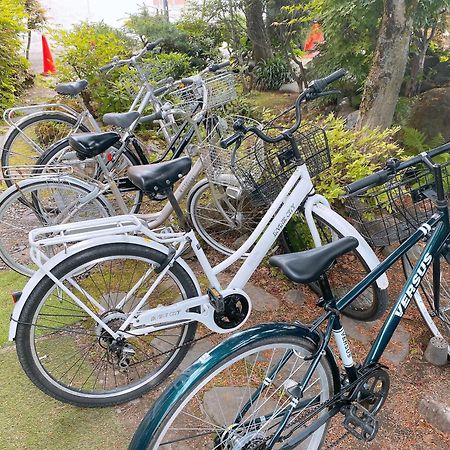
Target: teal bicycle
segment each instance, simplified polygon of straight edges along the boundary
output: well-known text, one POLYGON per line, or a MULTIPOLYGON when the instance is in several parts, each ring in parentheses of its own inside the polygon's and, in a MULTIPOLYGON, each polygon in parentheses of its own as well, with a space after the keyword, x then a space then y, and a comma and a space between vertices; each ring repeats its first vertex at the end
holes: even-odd
POLYGON ((327 278, 327 270, 337 259, 358 246, 354 237, 345 237, 322 247, 299 253, 274 256, 269 261, 295 283, 318 282, 323 293, 317 305, 325 309, 325 314, 308 326, 298 323, 266 323, 236 334, 202 356, 167 389, 147 414, 138 428, 130 445, 130 449, 219 449, 223 450, 316 449, 323 445, 331 419, 339 413, 347 432, 365 442, 374 439, 379 427, 377 416, 387 397, 390 384, 388 372, 379 360, 412 299, 427 276, 432 273, 431 287, 433 295, 432 314, 443 334, 450 329, 450 299, 441 286, 449 282, 450 234, 448 192, 450 178, 448 161, 450 142, 440 147, 406 161, 390 160, 386 168, 348 186, 347 191, 361 212, 361 218, 370 221, 374 220, 374 209, 382 204, 391 217, 386 223, 385 233, 392 233, 392 226, 397 226, 402 243, 377 267, 340 299, 335 298, 327 278), (419 248, 420 252, 401 292, 364 361, 359 364, 355 364, 340 318, 341 312, 395 262, 409 253, 414 248, 419 248), (344 371, 339 369, 329 344, 334 337, 344 371), (412 228, 413 218, 425 220, 412 228), (398 226, 400 215, 404 218, 404 226, 398 226), (379 193, 378 204, 374 193, 379 193))

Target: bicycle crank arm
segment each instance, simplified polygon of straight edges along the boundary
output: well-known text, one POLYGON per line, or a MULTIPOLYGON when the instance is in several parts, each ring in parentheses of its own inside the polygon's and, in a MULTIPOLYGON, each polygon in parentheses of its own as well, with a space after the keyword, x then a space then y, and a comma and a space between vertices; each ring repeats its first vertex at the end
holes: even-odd
POLYGON ((251 310, 251 301, 247 294, 240 289, 233 288, 220 291, 225 304, 223 312, 219 313, 210 302, 210 296, 204 295, 181 301, 172 305, 166 306, 161 306, 140 312, 130 321, 131 328, 124 331, 119 331, 125 338, 128 335, 143 335, 193 321, 198 321, 208 327, 211 331, 219 333, 227 333, 235 331, 243 325, 249 317, 251 310))

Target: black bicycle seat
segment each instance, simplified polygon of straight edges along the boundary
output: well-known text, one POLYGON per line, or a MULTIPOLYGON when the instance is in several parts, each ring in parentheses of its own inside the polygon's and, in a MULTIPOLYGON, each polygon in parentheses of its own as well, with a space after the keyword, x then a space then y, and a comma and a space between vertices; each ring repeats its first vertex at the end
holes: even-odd
POLYGON ((279 267, 283 273, 291 280, 297 283, 307 284, 318 280, 321 274, 329 268, 337 258, 355 249, 358 245, 358 240, 353 237, 346 237, 319 247, 301 252, 274 256, 269 259, 269 263, 273 266, 279 267))
POLYGON ((191 167, 191 159, 187 157, 180 158, 155 164, 135 166, 129 167, 127 172, 129 178, 134 185, 144 192, 150 195, 154 195, 161 192, 165 192, 167 188, 171 188, 173 184, 188 173, 191 167))
POLYGON ((140 117, 140 113, 134 111, 123 113, 108 113, 103 116, 103 122, 108 125, 115 126, 121 128, 128 128, 136 119, 140 117))
POLYGON ((56 85, 55 89, 58 94, 63 95, 75 96, 77 95, 83 90, 87 87, 88 83, 86 80, 77 80, 79 81, 64 83, 60 83, 56 85))
POLYGON ((113 145, 120 140, 120 135, 115 132, 105 132, 103 133, 83 133, 75 134, 69 137, 69 145, 76 153, 78 158, 81 160, 92 158, 102 153, 108 149, 113 145))

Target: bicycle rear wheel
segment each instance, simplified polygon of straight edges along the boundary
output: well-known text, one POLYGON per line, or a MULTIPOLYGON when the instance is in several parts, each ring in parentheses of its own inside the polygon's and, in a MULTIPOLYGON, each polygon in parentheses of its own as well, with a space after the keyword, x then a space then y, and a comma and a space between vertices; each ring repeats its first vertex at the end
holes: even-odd
MULTIPOLYGON (((149 411, 136 432, 129 449, 209 450, 214 449, 263 449, 281 423, 283 415, 293 402, 293 398, 289 390, 302 380, 311 363, 303 358, 310 355, 315 347, 309 339, 292 335, 266 337, 244 345, 232 354, 227 354, 225 348, 227 341, 208 353, 210 359, 221 353, 226 356, 219 358, 206 373, 191 379, 187 372, 159 398, 153 409, 149 411), (176 396, 177 390, 184 390, 183 394, 176 396)), ((334 374, 327 357, 322 357, 290 419, 283 429, 274 449, 280 448, 291 432, 295 435, 303 431, 325 411, 320 412, 305 424, 297 426, 306 415, 334 395, 334 374)), ((299 448, 311 450, 319 448, 325 438, 328 423, 327 421, 301 443, 299 448)))
MULTIPOLYGON (((0 258, 13 270, 27 276, 31 276, 35 269, 29 254, 29 246, 28 235, 30 231, 36 228, 70 222, 80 221, 111 216, 111 208, 107 201, 101 196, 91 197, 91 190, 73 179, 67 177, 44 179, 40 178, 25 180, 9 188, 0 196, 0 258)), ((47 249, 49 257, 58 252, 60 248, 56 246, 47 249)))
POLYGON ((84 124, 80 124, 76 127, 78 120, 76 117, 56 111, 46 111, 37 114, 33 114, 21 121, 8 135, 1 151, 0 161, 2 168, 2 174, 8 187, 12 185, 16 178, 20 177, 20 173, 13 168, 15 167, 22 166, 34 166, 42 153, 53 144, 72 133, 77 131, 84 132, 90 131, 84 124), (8 166, 9 174, 5 173, 8 166))
MULTIPOLYGON (((37 162, 38 167, 33 171, 37 175, 45 174, 47 166, 50 173, 52 165, 71 167, 74 176, 84 179, 93 179, 102 182, 106 181, 103 173, 101 172, 95 159, 89 159, 82 161, 77 157, 75 152, 71 149, 67 139, 64 139, 45 151, 40 157, 37 162)), ((120 155, 116 155, 121 143, 111 147, 104 155, 107 167, 111 170, 110 174, 118 186, 129 213, 134 214, 138 213, 142 203, 143 197, 143 192, 138 189, 128 180, 127 173, 128 167, 139 165, 141 164, 140 160, 130 151, 126 148, 120 155)), ((105 196, 116 211, 119 211, 119 206, 114 195, 111 191, 106 191, 103 195, 105 196)))
MULTIPOLYGON (((414 296, 416 304, 427 326, 435 337, 442 337, 449 343, 448 352, 450 358, 450 265, 442 253, 439 258, 440 266, 439 273, 435 273, 439 280, 440 295, 437 299, 433 288, 434 267, 433 262, 422 279, 420 287, 416 292, 414 296)), ((408 277, 411 273, 424 249, 425 243, 421 241, 403 256, 402 260, 405 276, 408 277)))
MULTIPOLYGON (((339 258, 327 272, 331 286, 336 297, 341 297, 345 294, 367 275, 370 270, 362 255, 355 248, 355 250, 339 258)), ((344 310, 344 314, 357 320, 372 321, 380 317, 386 309, 387 303, 387 295, 385 291, 380 290, 375 282, 367 289, 344 310)), ((298 252, 315 247, 312 236, 302 212, 296 212, 281 234, 281 242, 288 252, 298 252)), ((321 239, 322 244, 330 243, 345 236, 333 224, 329 223, 323 218, 313 213, 314 220, 321 239)), ((319 286, 314 283, 309 286, 319 295, 321 295, 319 286)))
MULTIPOLYGON (((113 243, 88 248, 62 261, 52 271, 56 278, 73 293, 84 306, 84 309, 45 275, 29 295, 20 316, 16 336, 16 346, 19 359, 24 370, 33 383, 44 392, 61 401, 84 407, 108 406, 132 400, 142 395, 164 381, 176 368, 184 357, 195 334, 197 322, 176 323, 171 327, 141 335, 136 335, 130 332, 128 337, 117 341, 86 312, 86 307, 100 317, 112 330, 117 331, 152 285, 159 274, 151 271, 166 262, 166 255, 152 248, 135 244, 113 243)), ((156 287, 146 304, 141 310, 171 305, 184 299, 196 296, 198 292, 191 277, 176 261, 156 287)))

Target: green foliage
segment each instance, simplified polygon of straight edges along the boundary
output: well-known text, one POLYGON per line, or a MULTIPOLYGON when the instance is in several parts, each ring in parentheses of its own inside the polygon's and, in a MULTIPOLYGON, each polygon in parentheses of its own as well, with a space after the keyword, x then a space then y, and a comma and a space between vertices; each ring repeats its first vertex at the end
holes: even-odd
POLYGON ((256 79, 256 85, 259 90, 274 90, 279 89, 282 84, 288 82, 290 79, 290 72, 288 64, 285 59, 278 56, 262 61, 255 68, 254 72, 256 79))
POLYGON ((92 107, 98 114, 113 111, 120 111, 130 106, 130 96, 123 93, 115 99, 114 95, 118 94, 118 90, 112 94, 114 82, 118 81, 123 73, 122 69, 112 71, 106 79, 104 74, 99 74, 99 68, 111 61, 114 56, 125 59, 131 52, 132 42, 119 31, 103 23, 94 24, 83 22, 69 31, 60 31, 55 34, 55 41, 63 48, 58 58, 59 78, 65 82, 76 78, 85 79, 89 82, 89 92, 92 107))
POLYGON ((373 54, 378 36, 379 22, 382 16, 383 6, 383 0, 349 0, 345 1, 335 0, 316 0, 311 3, 311 12, 320 22, 327 41, 320 48, 320 54, 312 61, 313 76, 328 73, 342 67, 348 71, 354 83, 350 91, 362 88, 364 82, 369 72, 373 54))
POLYGON ((433 148, 445 143, 443 136, 439 133, 431 139, 427 138, 426 134, 414 128, 410 127, 403 127, 401 135, 402 135, 402 143, 408 153, 414 155, 418 154, 422 152, 427 151, 433 148))
POLYGON ((26 31, 25 25, 27 16, 25 11, 23 2, 19 0, 0 0, 0 110, 4 109, 11 106, 27 80, 27 71, 28 63, 21 54, 22 43, 20 38, 20 34, 26 31))
POLYGON ((146 7, 141 7, 138 13, 131 15, 125 25, 128 30, 145 42, 163 38, 164 42, 160 45, 165 53, 179 53, 187 55, 190 59, 192 66, 200 69, 204 67, 210 59, 217 59, 219 55, 218 49, 222 42, 220 27, 214 24, 210 24, 198 17, 185 17, 180 21, 176 23, 168 22, 164 16, 159 15, 153 16, 146 7))
POLYGON ((324 120, 322 124, 326 129, 329 146, 331 150, 331 167, 316 178, 315 183, 317 191, 322 194, 331 202, 337 200, 344 192, 343 187, 372 173, 383 166, 387 159, 391 157, 403 158, 404 151, 394 142, 394 137, 399 130, 398 128, 387 129, 382 131, 365 128, 357 131, 353 130, 346 130, 343 119, 329 115, 324 120))

